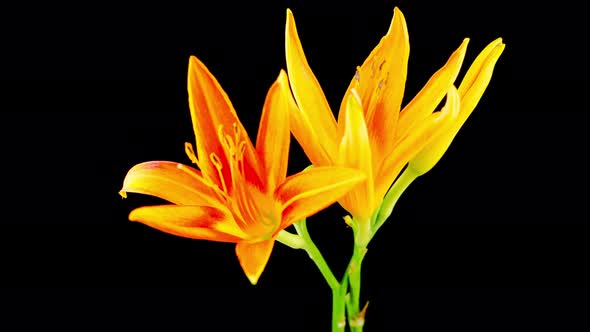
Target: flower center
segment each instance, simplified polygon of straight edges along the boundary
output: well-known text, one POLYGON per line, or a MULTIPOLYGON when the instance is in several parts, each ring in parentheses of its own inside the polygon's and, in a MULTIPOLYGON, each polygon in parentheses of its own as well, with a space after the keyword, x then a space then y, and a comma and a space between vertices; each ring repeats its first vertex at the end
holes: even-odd
POLYGON ((257 240, 269 238, 271 237, 280 224, 281 218, 279 204, 273 199, 272 195, 264 193, 256 186, 249 181, 247 175, 244 170, 244 154, 246 146, 246 134, 238 127, 237 123, 233 123, 232 135, 227 134, 224 130, 223 125, 218 126, 218 137, 224 151, 228 164, 229 177, 231 180, 231 186, 229 189, 224 179, 222 164, 218 156, 214 152, 210 156, 211 161, 218 170, 223 192, 222 196, 226 205, 233 214, 238 226, 246 233, 250 235, 257 240))

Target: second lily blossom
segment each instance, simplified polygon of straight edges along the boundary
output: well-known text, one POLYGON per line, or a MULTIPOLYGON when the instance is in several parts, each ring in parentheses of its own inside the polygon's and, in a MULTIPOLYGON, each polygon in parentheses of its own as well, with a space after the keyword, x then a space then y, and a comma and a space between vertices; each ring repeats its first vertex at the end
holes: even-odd
POLYGON ((490 81, 494 66, 505 46, 500 38, 489 44, 479 55, 469 69, 458 89, 454 85, 462 64, 468 43, 467 38, 450 57, 444 66, 435 73, 421 90, 405 107, 401 107, 406 79, 409 53, 409 39, 405 18, 399 9, 395 8, 392 23, 387 33, 356 72, 343 98, 336 121, 322 90, 308 63, 303 51, 292 12, 288 9, 285 35, 286 43, 286 59, 290 86, 298 106, 291 111, 291 130, 310 160, 315 165, 336 165, 356 168, 365 172, 368 179, 338 201, 352 215, 357 239, 360 233, 362 245, 366 245, 376 230, 375 219, 387 192, 405 166, 417 176, 424 174, 438 162, 463 124, 474 109, 490 81), (441 111, 435 111, 446 95, 446 102, 441 111))

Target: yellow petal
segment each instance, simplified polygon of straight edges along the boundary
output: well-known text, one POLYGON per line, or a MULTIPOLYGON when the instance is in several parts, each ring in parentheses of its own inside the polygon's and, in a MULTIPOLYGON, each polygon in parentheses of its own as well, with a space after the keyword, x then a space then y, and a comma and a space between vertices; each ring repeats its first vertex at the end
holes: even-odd
POLYGON ((284 229, 293 223, 310 216, 332 204, 362 181, 366 180, 366 175, 362 172, 358 170, 350 168, 334 167, 313 167, 289 177, 286 180, 276 191, 275 196, 278 201, 282 202, 283 207, 282 218, 283 222, 281 228, 284 229))
POLYGON ((196 140, 196 145, 199 161, 199 165, 204 175, 220 187, 224 187, 217 168, 211 160, 214 153, 216 162, 221 168, 225 185, 231 190, 231 174, 228 163, 226 153, 220 141, 220 127, 223 134, 230 137, 239 136, 245 143, 244 167, 255 174, 259 174, 258 165, 254 148, 231 103, 227 95, 218 82, 202 62, 192 55, 189 62, 188 83, 189 104, 196 140))
POLYGON ((152 161, 138 164, 131 168, 128 172, 124 180, 122 192, 128 192, 144 194, 155 196, 176 204, 183 205, 197 205, 220 206, 221 204, 218 199, 213 186, 202 177, 201 172, 189 166, 167 161, 152 161))
MULTIPOLYGON (((372 146, 376 157, 390 150, 395 138, 394 132, 396 127, 404 92, 406 79, 409 54, 409 38, 405 19, 401 11, 396 6, 389 30, 358 70, 351 82, 348 89, 347 94, 355 87, 361 98, 372 146)), ((343 113, 346 103, 346 97, 341 106, 339 116, 343 113)))
POLYGON ((290 130, 313 165, 333 165, 333 160, 336 156, 336 150, 328 150, 326 146, 322 143, 324 138, 320 139, 320 133, 316 132, 316 128, 309 118, 306 113, 302 112, 299 108, 291 109, 290 116, 290 130))
POLYGON ((460 107, 460 99, 456 88, 452 84, 447 91, 447 100, 445 105, 441 111, 430 114, 426 119, 416 126, 414 130, 396 145, 390 155, 386 157, 376 179, 376 183, 375 188, 377 197, 383 197, 404 166, 429 144, 436 137, 449 129, 457 118, 460 107))
POLYGON ((396 137, 402 138, 410 132, 414 130, 414 126, 417 126, 436 109, 449 88, 455 80, 460 70, 465 54, 469 39, 466 38, 457 50, 451 56, 445 65, 435 73, 421 90, 403 110, 400 115, 398 127, 399 129, 396 133, 396 137))
MULTIPOLYGON (((427 172, 437 163, 448 148, 467 118, 472 112, 482 95, 490 81, 494 66, 504 48, 504 45, 499 38, 486 47, 476 59, 464 78, 458 91, 460 100, 460 110, 456 119, 448 129, 440 134, 419 153, 410 164, 418 174, 423 174, 427 172)), ((451 104, 450 107, 457 107, 459 106, 451 104)))
POLYGON ((231 216, 213 207, 197 206, 159 205, 161 206, 150 206, 137 208, 130 213, 129 220, 140 222, 148 226, 173 235, 195 239, 199 239, 223 242, 236 242, 241 240, 241 238, 219 231, 219 225, 228 224, 235 224, 231 216))
POLYGON ((289 123, 289 114, 297 107, 292 97, 286 73, 281 69, 278 79, 270 88, 267 95, 264 106, 256 142, 256 149, 265 170, 267 181, 267 188, 273 193, 277 186, 285 180, 287 171, 290 138, 289 123))
POLYGON ((270 257, 275 240, 273 239, 254 243, 243 242, 238 242, 236 246, 236 253, 240 263, 245 273, 249 280, 253 285, 257 284, 258 280, 264 269, 270 257))
POLYGON ((458 89, 459 94, 461 98, 461 111, 457 123, 457 130, 461 127, 472 112, 476 106, 488 85, 491 79, 494 67, 505 47, 500 37, 487 46, 478 56, 467 72, 458 89))
POLYGON ((321 142, 329 152, 334 151, 337 143, 337 130, 336 121, 319 83, 309 66, 301 45, 296 28, 295 22, 291 11, 287 9, 287 18, 285 36, 285 40, 286 60, 290 84, 293 94, 301 112, 305 113, 314 127, 317 134, 321 134, 322 140, 321 142))
POLYGON ((350 213, 355 217, 364 220, 370 218, 376 206, 374 197, 372 156, 368 133, 363 114, 360 98, 357 94, 354 88, 347 97, 346 105, 343 118, 339 125, 344 127, 340 147, 338 165, 358 169, 366 174, 367 180, 357 185, 347 194, 339 200, 340 204, 350 213))

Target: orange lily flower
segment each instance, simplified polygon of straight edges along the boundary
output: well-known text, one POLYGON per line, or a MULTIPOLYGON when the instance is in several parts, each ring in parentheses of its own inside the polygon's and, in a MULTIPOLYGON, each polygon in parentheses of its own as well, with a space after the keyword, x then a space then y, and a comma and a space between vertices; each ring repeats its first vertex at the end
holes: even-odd
POLYGON ((489 45, 472 67, 458 91, 453 84, 459 72, 465 55, 468 39, 452 54, 444 66, 435 73, 417 95, 402 110, 401 106, 406 78, 409 53, 409 40, 405 18, 399 9, 395 8, 392 22, 387 33, 356 72, 344 96, 336 121, 322 90, 308 63, 303 51, 292 13, 288 9, 285 35, 286 59, 290 86, 298 106, 291 111, 291 130, 310 160, 315 165, 340 165, 360 169, 366 173, 368 179, 338 201, 354 218, 355 222, 366 228, 370 226, 371 220, 380 206, 384 196, 403 168, 421 151, 431 149, 421 159, 438 160, 435 155, 444 151, 454 136, 446 133, 456 132, 477 103, 489 81, 493 67, 504 46, 499 39, 489 45), (434 112, 446 95, 446 104, 441 111, 434 112), (430 144, 438 137, 439 143, 430 144), (487 79, 480 79, 484 75, 487 79))
POLYGON ((317 167, 286 177, 290 139, 288 115, 296 106, 289 89, 286 73, 282 71, 268 92, 264 106, 255 148, 251 142, 228 97, 212 74, 196 57, 191 57, 189 63, 188 84, 189 102, 196 141, 196 155, 191 144, 186 142, 185 148, 189 157, 200 170, 179 163, 167 161, 152 161, 139 164, 131 168, 125 178, 121 192, 124 198, 128 192, 157 196, 173 204, 141 207, 130 212, 129 218, 170 234, 196 239, 236 243, 236 254, 243 269, 252 284, 256 284, 269 258, 277 235, 292 224, 315 213, 333 203, 354 186, 366 178, 363 173, 355 169, 336 167, 317 167))

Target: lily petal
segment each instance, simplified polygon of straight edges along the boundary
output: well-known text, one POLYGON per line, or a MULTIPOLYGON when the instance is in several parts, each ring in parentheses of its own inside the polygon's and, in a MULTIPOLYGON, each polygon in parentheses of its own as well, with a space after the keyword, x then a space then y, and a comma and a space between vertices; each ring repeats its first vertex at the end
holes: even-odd
MULTIPOLYGON (((389 30, 358 70, 348 87, 347 94, 355 87, 361 98, 367 124, 375 156, 384 155, 393 144, 395 137, 392 131, 396 128, 404 92, 406 79, 409 54, 409 37, 405 19, 401 11, 396 6, 389 30)), ((341 104, 339 116, 343 113, 346 106, 346 96, 341 104)))
MULTIPOLYGON (((448 129, 440 134, 419 153, 410 164, 418 174, 423 174, 429 171, 440 159, 446 151, 462 126, 474 109, 490 81, 495 63, 496 63, 504 48, 504 44, 501 43, 501 39, 497 39, 485 48, 476 59, 468 71, 459 88, 458 92, 460 96, 460 110, 456 119, 448 129)), ((449 107, 458 107, 456 104, 449 107)))
POLYGON ((339 200, 340 204, 350 213, 355 217, 365 220, 371 217, 372 213, 376 207, 374 193, 372 154, 369 140, 369 136, 365 122, 360 99, 354 88, 346 99, 346 105, 344 112, 343 121, 337 124, 344 127, 340 146, 339 157, 340 155, 339 165, 358 169, 364 172, 367 176, 367 180, 359 184, 347 194, 339 200))
POLYGON ((335 150, 329 150, 326 145, 322 144, 324 138, 320 139, 319 133, 316 131, 315 126, 307 115, 298 108, 290 110, 290 128, 291 132, 298 142, 313 165, 332 165, 335 155, 335 150))
POLYGON ((322 167, 312 167, 304 171, 288 177, 282 185, 278 187, 275 193, 275 198, 283 204, 282 220, 283 220, 281 228, 284 229, 293 223, 308 217, 325 208, 335 202, 354 187, 362 181, 366 180, 366 175, 362 172, 356 169, 330 166, 322 167))
POLYGON ((149 195, 158 197, 179 205, 195 205, 222 206, 218 199, 213 185, 203 178, 201 172, 191 167, 174 162, 166 161, 151 161, 138 164, 131 168, 126 175, 121 192, 124 193, 129 192, 149 195))
POLYGON ((208 240, 222 242, 237 242, 241 240, 239 237, 222 232, 217 229, 219 224, 235 224, 231 216, 216 208, 204 206, 159 205, 155 206, 140 207, 132 211, 129 216, 129 220, 140 222, 148 226, 170 234, 188 238, 208 240))
POLYGON ((402 111, 399 120, 398 131, 395 137, 402 138, 411 131, 414 131, 414 127, 420 124, 428 115, 432 113, 439 104, 458 75, 464 58, 469 39, 467 37, 459 47, 450 57, 446 64, 433 75, 422 89, 402 111))
POLYGON ((277 80, 269 90, 265 101, 256 142, 256 149, 262 162, 267 178, 267 188, 273 193, 277 186, 285 180, 287 172, 289 147, 290 143, 289 118, 289 114, 297 111, 295 102, 292 97, 286 73, 282 69, 277 80))
POLYGON ((221 188, 225 185, 231 192, 231 175, 226 154, 221 142, 225 135, 234 136, 245 136, 240 138, 245 142, 244 161, 244 166, 249 173, 260 174, 254 148, 237 116, 235 111, 227 95, 218 82, 203 63, 192 55, 189 61, 188 84, 189 104, 196 140, 197 153, 199 158, 198 164, 204 176, 210 179, 221 188), (216 162, 210 162, 213 157, 216 162))
POLYGON ((505 47, 500 37, 487 46, 477 57, 467 72, 458 89, 459 94, 461 98, 461 111, 457 123, 457 130, 462 126, 473 110, 476 106, 488 85, 491 79, 494 67, 505 47))
POLYGON ((378 176, 379 182, 376 183, 376 193, 377 197, 383 197, 402 169, 412 159, 440 134, 445 132, 452 126, 458 115, 460 108, 460 99, 456 88, 452 85, 448 90, 446 103, 442 110, 429 115, 429 117, 415 128, 411 133, 394 148, 392 153, 385 159, 378 176))
POLYGON ((243 241, 236 244, 236 254, 243 269, 250 282, 254 285, 256 285, 258 280, 269 260, 275 240, 271 239, 269 240, 253 243, 243 241))
POLYGON ((337 145, 337 128, 336 121, 322 90, 306 59, 296 28, 294 18, 292 13, 288 8, 285 37, 286 63, 291 87, 293 94, 301 112, 304 112, 310 120, 322 135, 322 144, 324 144, 329 152, 334 151, 337 145))

